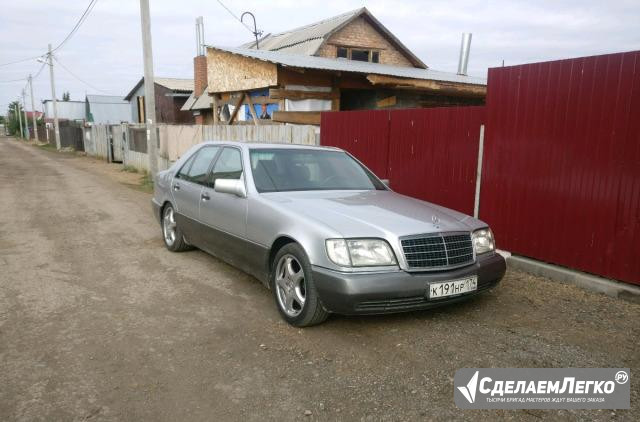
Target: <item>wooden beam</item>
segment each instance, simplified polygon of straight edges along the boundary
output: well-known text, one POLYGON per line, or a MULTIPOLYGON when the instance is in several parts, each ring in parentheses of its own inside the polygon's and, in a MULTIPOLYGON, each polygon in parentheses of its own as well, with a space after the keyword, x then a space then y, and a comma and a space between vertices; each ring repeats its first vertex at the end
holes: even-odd
POLYGON ((320 125, 320 120, 321 112, 317 111, 293 112, 295 111, 274 111, 273 113, 272 120, 278 122, 299 124, 320 125))
POLYGON ((238 97, 237 101, 234 106, 234 110, 231 115, 229 120, 229 124, 232 125, 242 105, 245 95, 245 93, 243 93, 238 97))
POLYGON ((283 99, 297 100, 316 99, 320 99, 333 100, 338 95, 336 92, 316 91, 290 90, 284 89, 269 89, 269 97, 276 100, 283 99))
POLYGON ((246 95, 246 96, 251 114, 255 125, 257 126, 261 124, 260 123, 256 113, 252 99, 250 95, 246 95))
POLYGON ((338 82, 339 77, 334 76, 332 79, 332 92, 334 96, 331 101, 331 110, 334 111, 339 111, 340 109, 340 100, 341 94, 340 90, 338 86, 338 82))
POLYGON ((218 96, 217 94, 213 94, 212 99, 212 104, 213 120, 213 124, 217 124, 219 123, 218 104, 218 96))
MULTIPOLYGON (((253 103, 256 104, 278 104, 278 100, 272 99, 266 96, 255 96, 251 97, 253 103)), ((218 103, 220 105, 230 104, 232 105, 236 103, 237 97, 232 97, 227 100, 219 100, 218 103)), ((245 96, 244 104, 248 104, 248 103, 245 96)))
POLYGON ((404 78, 373 74, 369 74, 366 79, 374 85, 380 85, 391 88, 398 89, 406 89, 428 91, 445 95, 472 97, 480 97, 484 98, 486 95, 486 86, 451 82, 418 79, 404 78))
POLYGON ((381 108, 388 107, 396 105, 397 101, 397 100, 396 96, 391 96, 377 101, 376 104, 378 108, 381 108))

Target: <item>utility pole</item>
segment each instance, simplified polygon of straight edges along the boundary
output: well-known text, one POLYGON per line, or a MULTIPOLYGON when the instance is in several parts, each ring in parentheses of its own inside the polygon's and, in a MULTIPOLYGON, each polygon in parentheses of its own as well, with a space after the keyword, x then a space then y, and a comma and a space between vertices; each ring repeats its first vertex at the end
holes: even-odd
POLYGON ((24 117, 25 125, 25 139, 29 140, 29 136, 28 119, 26 109, 25 93, 25 89, 23 87, 22 92, 22 100, 24 117))
POLYGON ((151 37, 149 4, 149 0, 140 0, 141 24, 143 48, 145 96, 144 101, 144 109, 147 128, 147 150, 149 158, 149 168, 152 179, 157 174, 157 136, 156 127, 155 96, 153 65, 152 42, 151 37))
POLYGON ((16 107, 15 105, 16 111, 15 109, 16 115, 17 115, 19 120, 20 133, 20 137, 21 139, 23 135, 22 116, 22 115, 20 111, 20 102, 18 101, 16 101, 16 107))
POLYGON ((32 75, 30 74, 28 78, 30 90, 30 94, 32 109, 32 116, 34 132, 35 140, 37 144, 39 140, 37 129, 36 113, 33 92, 32 79, 32 75))
POLYGON ((55 90, 54 74, 53 63, 53 55, 51 45, 50 43, 48 46, 48 56, 50 72, 50 80, 52 96, 53 111, 54 117, 54 128, 56 147, 57 150, 60 150, 61 146, 60 139, 59 124, 57 112, 57 102, 55 90))

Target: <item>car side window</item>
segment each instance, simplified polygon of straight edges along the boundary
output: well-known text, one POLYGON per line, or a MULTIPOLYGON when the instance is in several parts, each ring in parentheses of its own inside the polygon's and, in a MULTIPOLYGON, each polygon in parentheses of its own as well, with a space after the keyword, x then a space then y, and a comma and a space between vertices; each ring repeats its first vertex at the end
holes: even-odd
POLYGON ((184 163, 178 172, 175 177, 181 179, 187 179, 187 174, 193 162, 195 157, 198 154, 194 154, 184 163))
POLYGON ((208 172, 211 165, 218 152, 219 147, 204 147, 197 153, 191 166, 186 175, 186 180, 202 185, 206 184, 208 172))
POLYGON ((240 179, 242 174, 241 152, 238 149, 229 147, 225 147, 220 154, 213 168, 208 185, 214 188, 216 179, 240 179))
POLYGON ((199 184, 205 184, 208 172, 209 169, 216 155, 220 148, 218 147, 203 147, 190 158, 183 166, 176 176, 177 178, 199 184))

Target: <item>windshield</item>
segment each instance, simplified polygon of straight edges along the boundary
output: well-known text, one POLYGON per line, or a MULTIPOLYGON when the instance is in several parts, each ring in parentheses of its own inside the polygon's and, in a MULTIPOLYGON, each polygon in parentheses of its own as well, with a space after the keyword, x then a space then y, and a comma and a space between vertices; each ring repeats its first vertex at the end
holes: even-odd
POLYGON ((258 192, 302 191, 317 190, 385 190, 385 186, 375 178, 372 173, 347 154, 341 151, 298 149, 251 149, 250 156, 253 177, 258 192))

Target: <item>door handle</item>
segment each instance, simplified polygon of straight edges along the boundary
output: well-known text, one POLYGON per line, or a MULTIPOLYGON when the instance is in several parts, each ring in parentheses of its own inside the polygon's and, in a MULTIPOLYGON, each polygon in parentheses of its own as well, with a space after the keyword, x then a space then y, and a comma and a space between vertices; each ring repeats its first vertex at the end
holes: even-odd
POLYGON ((176 185, 175 183, 173 187, 174 189, 175 190, 180 190, 180 185, 176 183, 176 185))
POLYGON ((206 193, 202 193, 201 195, 201 199, 205 201, 209 200, 210 198, 210 196, 206 193))

